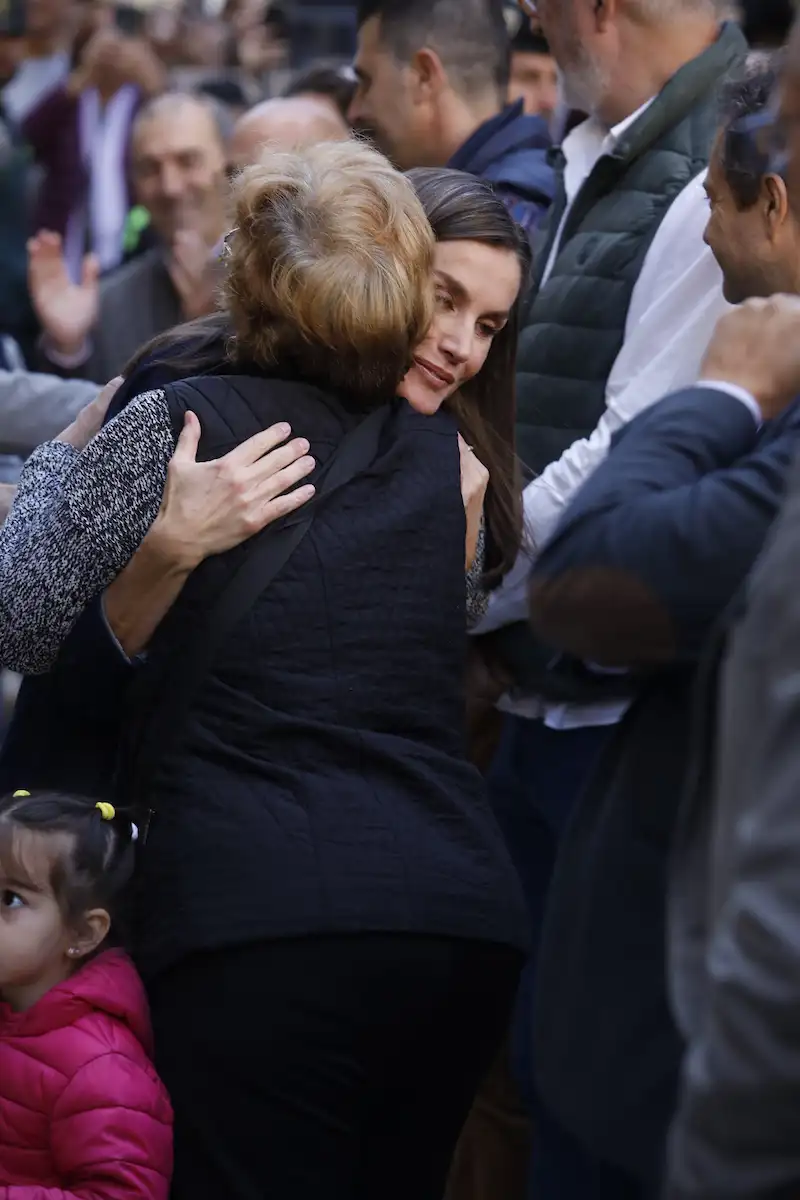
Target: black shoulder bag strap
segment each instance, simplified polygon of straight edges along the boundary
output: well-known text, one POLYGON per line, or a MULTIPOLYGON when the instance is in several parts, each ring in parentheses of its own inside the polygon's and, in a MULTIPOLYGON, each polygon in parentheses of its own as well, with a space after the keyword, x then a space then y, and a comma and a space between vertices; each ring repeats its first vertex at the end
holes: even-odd
POLYGON ((370 414, 346 434, 318 478, 316 495, 302 509, 270 527, 261 534, 258 544, 225 586, 198 625, 188 647, 182 644, 180 669, 164 670, 156 702, 150 710, 130 755, 126 754, 126 778, 117 780, 119 791, 140 817, 139 844, 143 845, 154 812, 147 799, 147 793, 165 756, 173 750, 183 731, 185 719, 196 691, 211 666, 217 651, 235 624, 248 610, 283 568, 309 531, 320 504, 372 464, 377 454, 382 431, 391 410, 388 404, 370 414))

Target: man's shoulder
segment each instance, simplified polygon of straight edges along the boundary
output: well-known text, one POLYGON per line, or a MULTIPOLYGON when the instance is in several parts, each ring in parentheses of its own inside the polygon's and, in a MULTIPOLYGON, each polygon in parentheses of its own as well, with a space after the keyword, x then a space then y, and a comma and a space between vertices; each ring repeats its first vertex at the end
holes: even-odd
POLYGON ((100 289, 101 299, 106 300, 119 297, 144 281, 164 272, 164 257, 162 247, 155 247, 120 267, 102 280, 100 289))

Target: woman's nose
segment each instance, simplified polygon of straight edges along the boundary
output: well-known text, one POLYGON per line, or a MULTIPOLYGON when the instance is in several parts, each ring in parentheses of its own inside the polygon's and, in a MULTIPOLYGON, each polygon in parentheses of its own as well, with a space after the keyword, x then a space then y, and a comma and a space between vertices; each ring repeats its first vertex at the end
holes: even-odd
POLYGON ((466 322, 454 322, 444 333, 440 344, 443 352, 455 363, 463 363, 469 358, 472 336, 471 330, 466 322))

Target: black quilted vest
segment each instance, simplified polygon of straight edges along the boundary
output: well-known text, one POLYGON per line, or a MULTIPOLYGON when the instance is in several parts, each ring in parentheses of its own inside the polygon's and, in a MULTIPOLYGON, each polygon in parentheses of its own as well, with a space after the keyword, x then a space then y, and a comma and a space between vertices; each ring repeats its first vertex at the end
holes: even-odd
MULTIPOLYGON (((367 931, 410 932, 524 944, 526 934, 523 902, 507 852, 484 795, 483 781, 465 757, 463 681, 466 649, 463 512, 455 422, 447 413, 425 418, 396 400, 373 465, 320 505, 311 529, 277 577, 229 632, 143 797, 156 813, 141 855, 138 948, 146 972, 161 970, 190 952, 266 938, 367 931)), ((187 380, 166 389, 175 432, 189 407, 199 416, 203 430, 201 458, 216 457, 276 420, 289 420, 322 465, 357 418, 339 399, 303 382, 241 376, 187 380)), ((197 645, 198 624, 233 572, 257 547, 259 538, 206 562, 195 572, 151 645, 134 716, 145 719, 168 673, 180 671, 197 645)))
MULTIPOLYGON (((738 27, 729 22, 711 48, 676 73, 645 113, 626 131, 613 153, 600 159, 580 190, 569 215, 553 271, 532 300, 521 332, 517 362, 517 449, 525 465, 538 475, 573 443, 591 434, 604 413, 606 382, 622 345, 632 294, 648 250, 670 206, 686 185, 706 166, 718 125, 720 88, 725 77, 746 53, 746 43, 738 27)), ((486 639, 489 646, 511 672, 522 692, 539 692, 556 701, 590 702, 626 692, 624 680, 596 677, 537 643, 523 622, 506 627, 486 639)), ((542 277, 567 203, 562 179, 536 263, 542 277)))

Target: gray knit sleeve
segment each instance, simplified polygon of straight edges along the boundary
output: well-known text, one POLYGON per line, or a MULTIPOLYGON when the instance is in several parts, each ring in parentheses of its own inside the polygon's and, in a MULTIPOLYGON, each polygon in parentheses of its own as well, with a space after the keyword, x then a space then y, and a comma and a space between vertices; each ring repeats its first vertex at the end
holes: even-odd
POLYGON ((153 391, 138 396, 79 453, 62 443, 46 443, 33 453, 21 475, 17 497, 0 532, 0 665, 28 675, 49 671, 69 631, 88 603, 108 586, 136 552, 159 510, 174 442, 164 391, 153 391))
POLYGON ((467 619, 467 630, 471 629, 480 621, 487 611, 489 600, 489 594, 483 587, 483 577, 485 565, 485 528, 482 522, 479 532, 475 557, 473 562, 466 575, 467 619))

